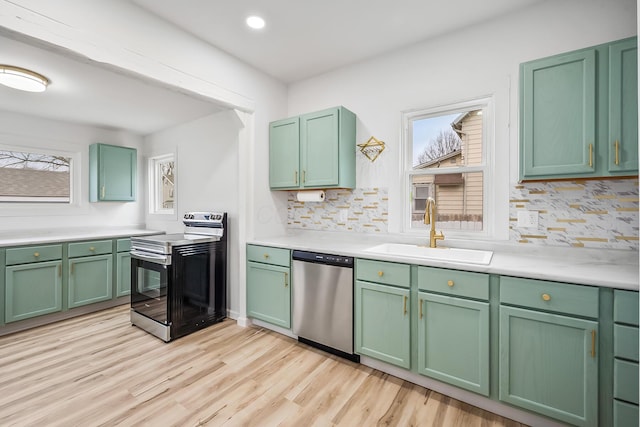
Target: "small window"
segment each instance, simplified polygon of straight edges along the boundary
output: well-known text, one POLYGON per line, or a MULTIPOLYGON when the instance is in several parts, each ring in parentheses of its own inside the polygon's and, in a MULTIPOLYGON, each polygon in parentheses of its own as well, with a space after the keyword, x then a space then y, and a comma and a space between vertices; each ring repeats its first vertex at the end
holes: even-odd
POLYGON ((175 163, 175 156, 171 154, 149 158, 149 192, 150 196, 149 201, 150 203, 149 210, 151 214, 175 214, 176 194, 175 178, 176 174, 175 163))
POLYGON ((44 152, 8 150, 0 150, 0 202, 20 202, 71 203, 72 171, 72 157, 44 152))
POLYGON ((435 199, 437 208, 436 221, 438 229, 477 233, 485 231, 484 218, 488 180, 487 155, 487 116, 490 115, 489 99, 453 105, 447 107, 413 112, 404 114, 405 136, 404 148, 405 152, 405 174, 408 197, 405 206, 408 206, 405 230, 423 230, 428 227, 424 222, 427 197, 435 199))

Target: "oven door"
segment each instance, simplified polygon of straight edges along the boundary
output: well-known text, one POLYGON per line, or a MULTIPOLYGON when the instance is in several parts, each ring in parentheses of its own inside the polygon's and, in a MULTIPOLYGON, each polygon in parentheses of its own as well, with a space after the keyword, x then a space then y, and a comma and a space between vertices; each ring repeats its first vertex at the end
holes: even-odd
POLYGON ((132 310, 166 326, 170 325, 169 313, 167 297, 171 272, 171 255, 164 256, 160 255, 146 253, 132 249, 131 254, 131 306, 132 310))

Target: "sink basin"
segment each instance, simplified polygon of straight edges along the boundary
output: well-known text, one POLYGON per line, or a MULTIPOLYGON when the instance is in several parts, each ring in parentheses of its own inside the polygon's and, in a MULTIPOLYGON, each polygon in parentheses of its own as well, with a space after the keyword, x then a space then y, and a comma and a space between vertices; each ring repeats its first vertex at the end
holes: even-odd
POLYGON ((492 251, 440 247, 436 248, 432 248, 425 246, 396 243, 386 243, 371 247, 364 250, 367 252, 418 259, 433 260, 461 263, 487 265, 490 263, 493 253, 492 251))

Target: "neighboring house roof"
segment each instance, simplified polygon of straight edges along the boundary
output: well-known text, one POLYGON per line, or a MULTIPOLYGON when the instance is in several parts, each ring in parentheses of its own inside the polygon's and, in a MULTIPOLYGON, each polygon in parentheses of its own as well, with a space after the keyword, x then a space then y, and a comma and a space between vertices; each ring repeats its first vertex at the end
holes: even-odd
POLYGON ((445 160, 447 160, 455 157, 462 154, 462 151, 463 150, 459 149, 432 160, 429 161, 418 165, 413 168, 416 169, 421 169, 430 167, 439 163, 445 160))
POLYGON ((470 111, 469 111, 461 113, 451 124, 451 129, 452 127, 453 131, 457 133, 460 138, 462 138, 462 123, 465 118, 470 114, 470 111))
POLYGON ((62 172, 28 169, 0 168, 0 196, 20 196, 43 197, 70 197, 70 176, 69 172, 62 172))

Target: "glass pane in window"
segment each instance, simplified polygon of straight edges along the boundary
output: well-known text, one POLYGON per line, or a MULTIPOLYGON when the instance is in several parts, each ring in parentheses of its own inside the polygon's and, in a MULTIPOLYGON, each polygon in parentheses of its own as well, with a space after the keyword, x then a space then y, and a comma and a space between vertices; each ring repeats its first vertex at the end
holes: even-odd
POLYGON ((57 155, 18 151, 0 150, 0 201, 17 202, 48 202, 71 203, 71 158, 57 155))
POLYGON ((158 163, 158 168, 160 183, 160 196, 159 200, 161 209, 173 209, 174 205, 174 160, 163 161, 158 163))
POLYGON ((459 113, 434 116, 412 120, 412 151, 413 155, 412 164, 414 170, 433 168, 456 167, 482 164, 482 110, 478 109, 459 113))
MULTIPOLYGON (((436 202, 436 228, 446 230, 483 231, 483 172, 477 172, 467 173, 439 175, 412 175, 412 184, 429 182, 433 183, 434 192, 433 196, 436 202)), ((431 226, 423 224, 425 203, 418 205, 418 199, 414 199, 411 216, 411 227, 415 229, 427 229, 431 226)))

